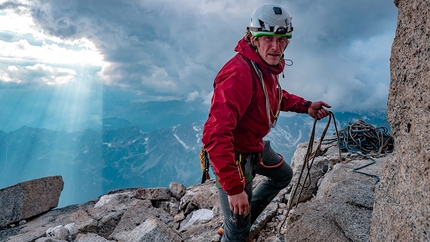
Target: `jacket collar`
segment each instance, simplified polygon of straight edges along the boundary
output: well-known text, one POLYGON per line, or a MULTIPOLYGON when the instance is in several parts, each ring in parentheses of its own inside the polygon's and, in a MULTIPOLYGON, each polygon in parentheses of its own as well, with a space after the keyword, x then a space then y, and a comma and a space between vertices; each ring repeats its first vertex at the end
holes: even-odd
POLYGON ((282 59, 279 64, 274 66, 270 65, 267 64, 259 55, 251 44, 244 39, 246 38, 241 38, 243 39, 239 40, 237 45, 234 50, 249 59, 257 63, 258 66, 263 70, 267 70, 271 73, 275 75, 279 75, 284 69, 285 65, 285 61, 286 60, 282 59))

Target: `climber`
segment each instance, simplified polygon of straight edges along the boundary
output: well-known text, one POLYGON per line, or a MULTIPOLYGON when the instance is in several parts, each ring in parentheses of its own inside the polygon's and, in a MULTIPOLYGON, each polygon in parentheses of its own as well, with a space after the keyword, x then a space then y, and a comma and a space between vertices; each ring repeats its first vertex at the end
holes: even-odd
POLYGON ((282 157, 271 149, 269 141, 262 140, 275 125, 281 111, 290 111, 298 113, 306 113, 314 118, 321 119, 329 115, 329 105, 322 101, 312 102, 281 89, 278 79, 278 75, 283 72, 285 64, 283 53, 287 46, 292 35, 293 29, 290 16, 285 9, 277 5, 264 5, 254 11, 250 25, 246 30, 245 36, 239 41, 235 49, 238 53, 225 64, 217 75, 214 81, 214 89, 208 118, 204 126, 202 141, 216 176, 220 202, 224 217, 224 231, 221 241, 245 241, 248 236, 251 225, 279 191, 288 185, 292 177, 292 170, 282 157), (252 179, 256 173, 267 177, 252 192, 252 179))

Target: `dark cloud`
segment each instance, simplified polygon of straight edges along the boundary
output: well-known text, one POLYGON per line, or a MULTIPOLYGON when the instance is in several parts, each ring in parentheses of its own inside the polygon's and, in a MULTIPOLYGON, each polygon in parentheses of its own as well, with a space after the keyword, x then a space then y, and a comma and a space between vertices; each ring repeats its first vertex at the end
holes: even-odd
MULTIPOLYGON (((164 97, 181 99, 192 93, 193 99, 199 92, 203 98, 211 91, 213 78, 224 63, 235 54, 233 50, 237 42, 243 35, 252 13, 263 2, 256 0, 240 0, 236 1, 222 0, 215 1, 205 0, 200 1, 186 0, 181 1, 165 0, 153 1, 147 0, 137 1, 115 0, 78 0, 74 1, 58 0, 35 0, 30 3, 30 11, 36 24, 50 35, 70 40, 84 38, 91 40, 96 46, 108 63, 99 74, 106 84, 118 86, 155 99, 164 97)), ((325 99, 339 109, 348 109, 352 107, 360 109, 376 107, 372 102, 378 102, 378 108, 382 108, 386 105, 382 101, 388 93, 389 73, 389 47, 394 36, 396 17, 396 8, 392 2, 384 0, 338 0, 326 1, 318 0, 284 1, 276 0, 271 2, 284 6, 293 18, 294 31, 292 41, 286 52, 286 56, 294 60, 294 65, 285 70, 286 78, 282 80, 283 86, 288 90, 311 99, 325 99), (357 101, 367 106, 357 107, 357 101)))
POLYGON ((297 18, 299 25, 296 29, 301 34, 315 37, 312 38, 325 45, 341 46, 357 39, 365 39, 382 33, 386 31, 392 31, 392 27, 395 23, 396 9, 393 3, 383 0, 364 1, 354 0, 347 1, 339 0, 328 1, 316 0, 296 1, 293 6, 296 11, 300 14, 297 18))
POLYGON ((0 10, 12 9, 13 10, 19 10, 21 6, 22 7, 24 7, 27 5, 20 3, 19 3, 12 1, 6 1, 2 3, 0 3, 0 10))

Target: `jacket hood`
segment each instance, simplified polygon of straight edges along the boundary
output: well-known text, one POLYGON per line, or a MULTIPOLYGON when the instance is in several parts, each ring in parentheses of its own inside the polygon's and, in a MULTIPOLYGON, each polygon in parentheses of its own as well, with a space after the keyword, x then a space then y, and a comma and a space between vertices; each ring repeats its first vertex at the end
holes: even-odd
POLYGON ((245 38, 241 38, 243 39, 239 40, 237 45, 234 50, 249 59, 257 63, 260 68, 268 70, 273 74, 278 75, 284 70, 285 64, 285 60, 283 59, 278 63, 279 64, 274 66, 272 65, 268 65, 259 55, 249 42, 246 41, 245 38))

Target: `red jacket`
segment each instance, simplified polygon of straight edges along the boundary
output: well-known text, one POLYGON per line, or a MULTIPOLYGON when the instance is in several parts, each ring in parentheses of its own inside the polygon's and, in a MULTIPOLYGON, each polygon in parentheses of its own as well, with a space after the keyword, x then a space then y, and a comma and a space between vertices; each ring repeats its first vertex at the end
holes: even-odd
MULTIPOLYGON (((240 181, 240 176, 235 161, 234 150, 245 153, 256 152, 262 152, 264 148, 263 139, 270 131, 268 116, 266 110, 266 99, 259 78, 249 60, 256 62, 263 75, 273 114, 277 114, 278 102, 277 75, 283 71, 285 64, 284 59, 276 66, 267 65, 245 39, 241 39, 235 49, 238 53, 224 65, 214 80, 214 91, 208 119, 204 125, 202 141, 211 161, 216 175, 222 188, 230 195, 234 195, 243 192, 243 186, 240 181)), ((281 111, 292 111, 300 113, 307 113, 308 108, 303 105, 307 101, 282 89, 281 111)), ((272 121, 275 119, 270 114, 272 121)))

